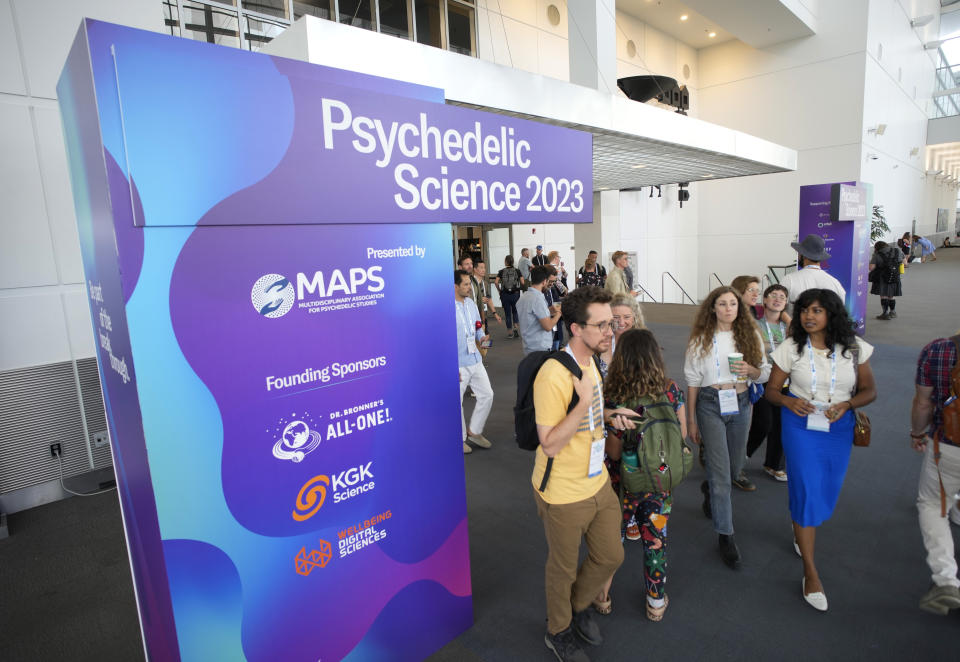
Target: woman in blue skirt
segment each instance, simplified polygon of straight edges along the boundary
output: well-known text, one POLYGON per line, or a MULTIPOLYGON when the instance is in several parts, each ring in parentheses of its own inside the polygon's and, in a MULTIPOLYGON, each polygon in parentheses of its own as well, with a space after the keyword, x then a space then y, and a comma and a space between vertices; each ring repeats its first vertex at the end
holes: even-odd
POLYGON ((827 611, 827 601, 814 560, 815 528, 830 518, 836 505, 849 462, 854 432, 854 408, 866 406, 876 398, 875 382, 869 362, 874 347, 856 337, 851 320, 840 298, 830 290, 810 289, 799 295, 794 308, 795 315, 787 339, 771 354, 774 364, 765 395, 772 404, 782 407, 782 441, 790 478, 788 483, 789 501, 795 536, 803 561, 802 595, 809 604, 820 611, 827 611), (781 393, 781 388, 787 378, 791 380, 788 394, 781 393))

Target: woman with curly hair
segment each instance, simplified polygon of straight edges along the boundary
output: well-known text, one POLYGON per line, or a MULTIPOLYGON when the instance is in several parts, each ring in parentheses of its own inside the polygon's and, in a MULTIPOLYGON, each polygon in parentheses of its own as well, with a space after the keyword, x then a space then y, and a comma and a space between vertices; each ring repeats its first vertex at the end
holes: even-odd
POLYGON ((732 481, 738 477, 745 461, 745 450, 751 410, 748 392, 748 382, 765 383, 769 377, 770 365, 763 352, 763 344, 752 315, 741 303, 739 293, 731 287, 720 287, 712 291, 702 303, 693 326, 686 353, 684 371, 688 389, 687 427, 692 442, 704 445, 708 481, 701 486, 704 496, 703 508, 705 515, 713 520, 714 529, 719 535, 719 550, 724 563, 734 569, 739 567, 741 558, 734 537, 732 506, 730 497, 732 481))
POLYGON ((839 296, 831 290, 809 289, 800 295, 795 304, 795 316, 788 337, 772 354, 774 365, 765 396, 773 404, 781 407, 782 441, 790 474, 788 485, 789 503, 796 543, 803 562, 802 596, 809 604, 820 611, 827 611, 827 601, 814 560, 815 528, 832 516, 850 459, 855 424, 853 408, 866 406, 876 398, 875 382, 869 362, 874 347, 856 337, 851 320, 839 296), (780 389, 789 376, 789 394, 783 394, 780 389))
MULTIPOLYGON (((627 408, 642 413, 644 403, 661 402, 669 404, 659 408, 676 415, 681 437, 686 437, 684 402, 682 392, 676 383, 668 378, 660 347, 652 332, 648 330, 629 329, 623 333, 617 346, 604 387, 604 395, 609 409, 627 408)), ((642 540, 644 548, 644 577, 647 600, 646 609, 647 617, 654 622, 661 620, 668 604, 665 589, 667 567, 666 558, 667 523, 672 509, 672 492, 652 492, 632 493, 622 486, 620 492, 623 514, 623 527, 627 538, 642 540)), ((619 457, 624 439, 637 436, 627 430, 608 435, 619 445, 617 452, 619 457)))

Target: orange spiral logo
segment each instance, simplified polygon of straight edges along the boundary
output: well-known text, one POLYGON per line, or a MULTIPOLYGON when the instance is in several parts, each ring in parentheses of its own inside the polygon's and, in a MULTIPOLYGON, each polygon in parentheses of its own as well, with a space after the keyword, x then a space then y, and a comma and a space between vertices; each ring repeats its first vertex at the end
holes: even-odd
POLYGON ((312 517, 322 506, 325 500, 326 492, 326 488, 329 484, 329 478, 325 475, 317 475, 312 478, 303 485, 297 496, 295 508, 292 513, 293 519, 297 521, 304 521, 312 517))

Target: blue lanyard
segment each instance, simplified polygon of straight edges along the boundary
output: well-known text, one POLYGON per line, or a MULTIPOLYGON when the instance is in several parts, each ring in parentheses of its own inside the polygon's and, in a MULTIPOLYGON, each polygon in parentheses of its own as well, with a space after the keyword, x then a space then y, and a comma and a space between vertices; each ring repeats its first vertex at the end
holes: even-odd
MULTIPOLYGON (((806 345, 810 356, 811 379, 811 396, 816 400, 817 379, 813 348, 808 336, 806 345)), ((837 363, 837 356, 836 347, 835 347, 832 355, 831 374, 830 384, 828 396, 828 402, 832 402, 832 397, 836 389, 837 363)))

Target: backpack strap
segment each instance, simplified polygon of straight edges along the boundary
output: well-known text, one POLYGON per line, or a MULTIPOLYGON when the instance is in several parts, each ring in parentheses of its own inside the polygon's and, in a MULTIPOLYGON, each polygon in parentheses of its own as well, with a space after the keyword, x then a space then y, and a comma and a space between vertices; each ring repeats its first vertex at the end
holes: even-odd
MULTIPOLYGON (((573 357, 564 351, 555 351, 546 360, 554 359, 561 363, 576 379, 581 379, 583 375, 582 370, 573 357)), ((538 489, 541 493, 544 492, 551 472, 554 459, 553 457, 547 457, 547 461, 541 483, 538 489)), ((567 409, 568 414, 575 408, 579 401, 579 396, 574 388, 570 403, 567 409)))

